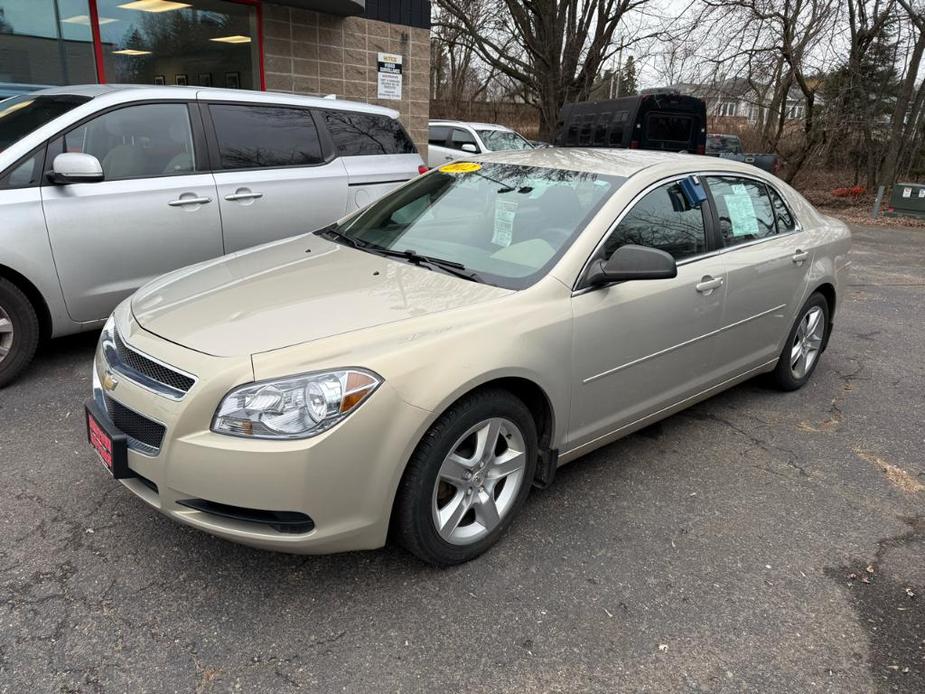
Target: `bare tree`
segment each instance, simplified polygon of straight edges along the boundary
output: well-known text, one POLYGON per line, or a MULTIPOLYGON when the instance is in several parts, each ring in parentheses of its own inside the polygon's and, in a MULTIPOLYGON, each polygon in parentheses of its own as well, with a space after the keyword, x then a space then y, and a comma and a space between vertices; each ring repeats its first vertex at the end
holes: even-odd
POLYGON ((439 17, 435 25, 453 26, 484 62, 523 87, 527 97, 538 109, 540 116, 540 137, 550 139, 554 133, 559 111, 564 102, 585 100, 602 67, 615 51, 638 40, 640 36, 622 37, 615 43, 616 31, 629 13, 642 10, 651 0, 496 0, 485 5, 483 14, 473 16, 467 0, 438 0, 439 17))

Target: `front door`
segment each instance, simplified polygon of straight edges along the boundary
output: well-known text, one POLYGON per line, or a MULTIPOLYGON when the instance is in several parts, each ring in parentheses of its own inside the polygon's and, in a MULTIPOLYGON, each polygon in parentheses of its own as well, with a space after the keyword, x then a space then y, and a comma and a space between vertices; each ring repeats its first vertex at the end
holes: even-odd
POLYGON ((721 255, 713 254, 709 209, 688 204, 676 180, 653 188, 630 209, 601 247, 596 257, 608 257, 621 245, 630 243, 668 250, 678 262, 678 275, 674 279, 629 281, 581 291, 573 297, 574 380, 568 448, 581 447, 691 397, 717 383, 715 351, 725 295, 725 269, 721 255))
POLYGON ((195 149, 187 103, 145 103, 114 109, 79 125, 49 145, 49 160, 58 152, 81 152, 96 156, 103 166, 103 182, 62 185, 42 185, 42 204, 54 258, 69 316, 78 323, 106 318, 117 303, 151 279, 172 270, 223 254, 222 233, 214 180, 200 161, 200 153, 195 149))
POLYGON ((792 214, 779 194, 760 180, 736 176, 709 176, 704 178, 713 199, 723 245, 727 282, 723 340, 717 345, 717 357, 732 376, 777 358, 795 317, 805 291, 812 262, 812 251, 807 238, 809 233, 798 228, 792 214))
POLYGON ((229 253, 260 244, 319 229, 343 217, 347 211, 348 175, 341 157, 324 161, 318 131, 310 110, 302 108, 259 104, 231 104, 213 103, 208 106, 214 131, 214 148, 217 153, 214 169, 222 220, 225 250, 229 253))

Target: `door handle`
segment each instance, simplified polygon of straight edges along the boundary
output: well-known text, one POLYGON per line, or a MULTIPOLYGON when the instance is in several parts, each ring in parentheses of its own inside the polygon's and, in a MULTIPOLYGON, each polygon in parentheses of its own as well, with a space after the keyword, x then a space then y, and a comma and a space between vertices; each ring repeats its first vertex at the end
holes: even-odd
POLYGON ((174 200, 168 202, 168 205, 174 207, 198 204, 206 204, 211 202, 211 198, 207 197, 200 197, 182 198, 174 200))
POLYGON ((799 265, 808 259, 809 253, 800 249, 799 249, 794 252, 792 259, 793 263, 799 265))
POLYGON ((253 199, 263 198, 263 193, 257 192, 242 192, 240 193, 235 193, 224 196, 224 200, 231 201, 253 199))
POLYGON ((695 289, 699 292, 707 295, 724 284, 724 279, 721 277, 714 277, 707 275, 702 278, 700 282, 695 285, 695 289))

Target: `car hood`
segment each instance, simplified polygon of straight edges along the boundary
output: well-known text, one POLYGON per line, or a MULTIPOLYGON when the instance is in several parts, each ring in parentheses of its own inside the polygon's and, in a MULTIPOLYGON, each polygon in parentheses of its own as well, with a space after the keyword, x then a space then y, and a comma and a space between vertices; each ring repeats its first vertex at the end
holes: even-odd
POLYGON ((310 234, 247 250, 170 273, 141 288, 132 299, 132 313, 143 329, 183 346, 215 356, 231 356, 264 352, 328 337, 470 305, 510 294, 511 290, 478 283, 337 244, 310 234))

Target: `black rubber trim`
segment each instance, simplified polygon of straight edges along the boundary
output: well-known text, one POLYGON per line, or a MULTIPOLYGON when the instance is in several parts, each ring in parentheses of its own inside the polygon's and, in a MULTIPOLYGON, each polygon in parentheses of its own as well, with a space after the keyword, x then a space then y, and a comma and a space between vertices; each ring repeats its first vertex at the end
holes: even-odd
MULTIPOLYGON (((379 185, 401 183, 405 183, 412 179, 409 178, 403 178, 405 179, 400 179, 381 181, 370 181, 356 182, 348 183, 348 187, 366 186, 373 185, 379 185)), ((372 156, 383 156, 381 155, 369 155, 372 156)))
POLYGON ((294 534, 307 533, 314 529, 314 521, 307 515, 301 512, 283 511, 270 511, 244 508, 200 499, 194 498, 176 501, 179 505, 216 516, 224 518, 267 526, 281 533, 294 534))

